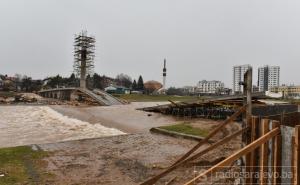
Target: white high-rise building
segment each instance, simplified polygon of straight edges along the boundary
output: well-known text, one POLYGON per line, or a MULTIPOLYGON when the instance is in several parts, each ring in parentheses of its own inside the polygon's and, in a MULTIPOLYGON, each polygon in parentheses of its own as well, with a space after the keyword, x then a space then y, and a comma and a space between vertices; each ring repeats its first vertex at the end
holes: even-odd
POLYGON ((271 89, 273 87, 277 87, 279 86, 280 72, 280 67, 278 66, 271 66, 265 65, 267 66, 259 67, 258 70, 258 83, 259 91, 267 91, 271 89))
POLYGON ((266 67, 259 67, 258 70, 258 82, 257 86, 258 86, 260 92, 266 91, 268 88, 268 68, 266 67))
POLYGON ((268 83, 268 90, 269 90, 273 87, 278 87, 280 82, 280 67, 278 66, 269 66, 269 71, 268 78, 269 76, 268 83))
POLYGON ((253 68, 248 64, 244 65, 238 65, 233 67, 233 93, 242 93, 243 91, 243 85, 242 87, 239 83, 244 80, 244 75, 248 69, 253 68))

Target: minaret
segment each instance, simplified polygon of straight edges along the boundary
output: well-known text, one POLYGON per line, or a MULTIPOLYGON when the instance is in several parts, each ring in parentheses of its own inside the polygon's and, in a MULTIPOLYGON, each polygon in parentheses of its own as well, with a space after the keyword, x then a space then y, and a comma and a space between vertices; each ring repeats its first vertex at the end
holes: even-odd
POLYGON ((164 63, 163 74, 163 88, 165 91, 166 87, 166 74, 167 76, 166 71, 167 73, 166 64, 166 59, 164 59, 164 63))

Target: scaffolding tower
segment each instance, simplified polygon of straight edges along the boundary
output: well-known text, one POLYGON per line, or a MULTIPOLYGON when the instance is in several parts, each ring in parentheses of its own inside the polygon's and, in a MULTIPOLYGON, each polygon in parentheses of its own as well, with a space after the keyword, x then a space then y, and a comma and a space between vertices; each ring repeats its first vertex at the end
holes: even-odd
POLYGON ((79 34, 75 35, 74 50, 74 66, 73 64, 75 74, 80 77, 80 88, 86 88, 86 76, 93 73, 94 64, 95 52, 95 38, 91 36, 88 36, 87 31, 83 31, 79 34))

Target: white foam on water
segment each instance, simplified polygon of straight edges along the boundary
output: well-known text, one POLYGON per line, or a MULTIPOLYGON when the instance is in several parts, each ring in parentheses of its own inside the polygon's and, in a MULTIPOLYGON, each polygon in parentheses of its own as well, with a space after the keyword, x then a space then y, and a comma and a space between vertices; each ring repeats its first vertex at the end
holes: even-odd
POLYGON ((72 140, 103 137, 109 136, 126 134, 114 128, 103 127, 100 123, 93 124, 65 116, 46 106, 0 106, 0 147, 4 147, 34 144, 48 143, 72 140))

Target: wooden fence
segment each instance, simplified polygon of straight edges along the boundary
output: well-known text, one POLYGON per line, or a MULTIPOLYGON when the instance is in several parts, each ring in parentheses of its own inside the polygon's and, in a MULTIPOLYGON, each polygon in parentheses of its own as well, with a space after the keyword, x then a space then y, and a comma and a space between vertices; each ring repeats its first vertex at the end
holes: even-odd
POLYGON ((292 151, 290 156, 283 155, 282 148, 282 139, 280 122, 275 120, 263 119, 259 120, 259 117, 253 117, 250 127, 250 137, 251 139, 248 145, 211 168, 197 176, 184 185, 192 185, 200 182, 200 180, 209 175, 213 175, 217 172, 225 169, 243 156, 246 158, 246 163, 245 168, 248 175, 245 179, 245 184, 254 184, 265 185, 270 184, 274 185, 281 184, 284 179, 287 184, 300 185, 300 145, 299 147, 300 139, 300 125, 296 125, 294 128, 294 135, 290 141, 286 141, 285 145, 290 142, 292 151), (283 166, 282 159, 286 157, 291 158, 290 166, 283 166), (289 178, 286 174, 290 174, 292 175, 290 179, 289 178), (259 176, 253 175, 254 174, 259 174, 259 176))

